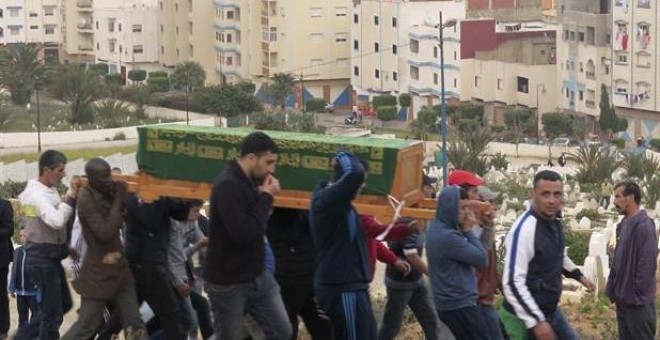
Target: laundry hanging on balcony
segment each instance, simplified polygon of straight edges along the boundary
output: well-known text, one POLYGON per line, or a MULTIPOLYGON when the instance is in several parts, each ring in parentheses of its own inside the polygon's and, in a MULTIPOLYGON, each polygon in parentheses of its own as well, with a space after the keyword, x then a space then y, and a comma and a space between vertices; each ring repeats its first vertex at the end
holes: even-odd
POLYGON ((621 50, 626 51, 628 46, 629 35, 625 26, 619 26, 618 29, 615 39, 615 40, 618 45, 618 50, 621 50))
POLYGON ((640 102, 649 99, 649 97, 648 92, 642 92, 644 93, 634 94, 627 94, 625 95, 626 99, 626 103, 632 105, 638 102, 640 102))
POLYGON ((637 40, 639 41, 642 48, 645 49, 649 46, 651 38, 650 35, 648 26, 643 25, 645 26, 640 25, 638 28, 637 35, 637 40))

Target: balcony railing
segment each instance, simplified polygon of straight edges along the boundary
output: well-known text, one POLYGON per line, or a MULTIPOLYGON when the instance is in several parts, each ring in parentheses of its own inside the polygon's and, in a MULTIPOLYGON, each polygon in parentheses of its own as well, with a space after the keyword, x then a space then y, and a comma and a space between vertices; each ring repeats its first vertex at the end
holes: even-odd
POLYGON ((277 32, 267 31, 269 30, 263 30, 262 33, 262 41, 267 42, 276 42, 277 40, 277 32))
POLYGON ((94 48, 90 45, 78 45, 78 49, 81 51, 92 51, 93 49, 94 48))
POLYGON ((586 78, 591 79, 595 79, 595 71, 586 71, 585 74, 586 74, 586 78))
POLYGON ((78 23, 77 26, 80 29, 86 30, 90 30, 94 27, 93 26, 91 23, 78 23))
POLYGON ((81 0, 82 1, 77 1, 77 7, 82 8, 90 8, 92 7, 92 3, 91 1, 87 1, 81 0))
POLYGON ((594 108, 596 107, 595 102, 594 100, 585 100, 585 106, 588 108, 594 108))

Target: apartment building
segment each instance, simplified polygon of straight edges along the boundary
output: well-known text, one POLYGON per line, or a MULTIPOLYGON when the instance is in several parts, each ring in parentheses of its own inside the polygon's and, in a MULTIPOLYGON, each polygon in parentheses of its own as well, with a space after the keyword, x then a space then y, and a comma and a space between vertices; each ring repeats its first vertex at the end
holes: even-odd
POLYGON ((621 137, 629 141, 643 136, 648 139, 660 137, 660 93, 656 90, 660 82, 660 71, 658 63, 657 38, 660 31, 658 17, 660 13, 660 7, 656 1, 646 0, 613 0, 612 17, 612 57, 613 61, 612 72, 612 99, 618 115, 628 118, 629 122, 628 130, 622 133, 621 137))
POLYGON ((93 63, 95 59, 94 46, 94 25, 92 0, 62 0, 62 17, 63 27, 62 32, 63 60, 66 62, 88 62, 93 63))
POLYGON ((215 32, 214 25, 214 14, 216 10, 216 4, 223 0, 207 1, 179 0, 158 0, 157 19, 157 35, 159 62, 164 69, 172 71, 179 63, 191 60, 199 62, 206 72, 206 84, 219 84, 219 77, 215 69, 215 53, 213 44, 215 32))
POLYGON ((557 104, 559 111, 587 118, 587 127, 589 131, 596 131, 598 118, 600 114, 599 105, 601 94, 601 88, 603 84, 609 89, 611 85, 611 28, 612 16, 610 4, 610 0, 559 0, 557 17, 559 21, 557 44, 557 89, 559 94, 557 104))
POLYGON ((350 12, 353 1, 349 0, 321 1, 309 0, 216 0, 215 21, 215 44, 216 70, 223 82, 232 83, 242 80, 249 80, 257 84, 257 94, 266 97, 267 85, 274 73, 289 73, 298 81, 296 94, 288 99, 286 105, 290 107, 301 107, 302 99, 321 98, 338 106, 348 106, 350 98, 349 80, 350 68, 350 12))
MULTIPOLYGON (((403 2, 381 1, 361 1, 352 8, 351 47, 351 83, 354 93, 354 99, 358 106, 366 105, 374 95, 410 93, 413 100, 410 114, 400 113, 399 120, 411 119, 421 106, 438 103, 440 95, 440 75, 441 71, 438 24, 439 20, 439 12, 443 11, 443 21, 464 19, 466 15, 465 2, 451 1, 417 1, 403 2)), ((443 35, 445 63, 446 96, 450 99, 460 97, 460 24, 450 28, 445 28, 443 35)))
POLYGON ((59 60, 60 46, 62 38, 61 9, 62 5, 61 0, 46 0, 34 1, 8 0, 2 2, 0 9, 0 44, 5 45, 19 43, 38 43, 44 46, 44 58, 47 63, 54 63, 59 60))
POLYGON ((128 70, 142 69, 148 72, 160 70, 158 50, 157 15, 157 0, 95 0, 93 4, 94 21, 95 61, 109 64, 109 73, 119 73, 126 78, 128 70))
POLYGON ((556 111, 556 80, 557 76, 556 61, 556 26, 537 22, 515 23, 498 23, 493 19, 474 19, 461 22, 462 41, 461 48, 462 59, 460 64, 462 83, 460 95, 461 101, 471 101, 483 104, 487 118, 493 123, 504 124, 504 112, 513 108, 530 108, 534 111, 539 122, 543 113, 556 111))

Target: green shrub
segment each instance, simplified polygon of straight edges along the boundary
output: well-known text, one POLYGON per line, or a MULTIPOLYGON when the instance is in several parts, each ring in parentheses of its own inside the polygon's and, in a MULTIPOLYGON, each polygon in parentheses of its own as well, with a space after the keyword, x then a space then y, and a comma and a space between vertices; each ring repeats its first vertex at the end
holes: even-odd
POLYGON ((325 108, 326 103, 325 99, 321 98, 312 98, 314 99, 307 100, 305 104, 306 110, 306 111, 311 112, 323 112, 325 108))
POLYGON ((157 106, 169 108, 182 111, 189 110, 187 111, 202 113, 206 113, 206 108, 195 100, 194 96, 189 96, 188 99, 187 106, 186 103, 185 93, 173 93, 171 94, 167 94, 160 96, 161 95, 156 96, 154 100, 157 106))
POLYGON ((612 144, 614 144, 617 148, 622 149, 626 148, 625 147, 625 143, 626 143, 624 139, 620 138, 616 138, 612 140, 612 144))
POLYGON ((134 82, 140 82, 145 80, 147 75, 147 74, 146 70, 132 70, 128 72, 128 79, 129 79, 134 82))
POLYGON ((126 136, 124 132, 117 132, 114 136, 112 140, 126 140, 126 136))
POLYGON ((149 78, 154 77, 163 77, 168 78, 169 76, 167 72, 163 71, 153 71, 148 73, 149 78))
POLYGON ((581 221, 582 217, 586 217, 593 221, 599 218, 600 216, 597 210, 593 209, 583 209, 583 210, 579 212, 576 216, 576 220, 581 221))
POLYGON ((165 92, 169 91, 170 87, 169 78, 165 77, 149 77, 147 80, 147 85, 151 93, 152 92, 165 92))
POLYGON ((382 121, 387 122, 385 121, 390 121, 396 119, 397 113, 397 108, 394 106, 382 106, 378 108, 377 113, 377 117, 382 121))
POLYGON ((495 125, 491 125, 490 128, 494 133, 498 134, 503 132, 506 128, 506 126, 504 125, 497 124, 495 125))
POLYGON ((653 138, 650 142, 650 146, 656 151, 660 151, 660 138, 653 138))
POLYGON ((96 63, 98 64, 90 65, 89 69, 93 72, 103 76, 107 75, 109 72, 109 68, 108 64, 104 63, 96 63))
POLYGON ((407 93, 404 93, 399 95, 399 105, 403 107, 410 107, 411 105, 411 95, 407 93))
POLYGON ((588 253, 590 234, 588 233, 583 233, 567 230, 565 232, 565 244, 568 248, 568 253, 569 257, 573 260, 575 264, 579 265, 583 265, 588 253))
POLYGON ((497 153, 497 154, 493 156, 490 160, 490 167, 494 167, 496 170, 503 171, 507 170, 509 163, 505 155, 504 155, 500 152, 497 153))
POLYGON ((121 74, 117 73, 111 73, 113 74, 109 74, 105 75, 105 80, 106 84, 110 85, 113 84, 124 85, 124 81, 125 82, 121 74))
POLYGON ((391 95, 377 95, 379 96, 374 96, 372 100, 372 105, 377 111, 380 107, 387 106, 396 106, 397 104, 397 99, 395 96, 391 95))

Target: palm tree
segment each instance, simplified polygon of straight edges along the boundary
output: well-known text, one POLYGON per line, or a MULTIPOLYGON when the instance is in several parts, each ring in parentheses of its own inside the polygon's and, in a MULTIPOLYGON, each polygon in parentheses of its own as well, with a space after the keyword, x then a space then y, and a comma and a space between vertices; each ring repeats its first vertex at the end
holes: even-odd
POLYGON ((176 89, 186 89, 187 92, 194 92, 195 89, 203 87, 205 82, 206 73, 200 64, 194 61, 187 61, 177 65, 171 76, 171 81, 176 89))
POLYGON ((107 128, 115 128, 120 126, 120 120, 124 118, 129 116, 130 111, 125 103, 114 99, 108 98, 104 99, 97 103, 95 108, 97 116, 104 122, 103 126, 107 128))
POLYGON ((460 135, 454 137, 448 145, 447 152, 447 157, 455 169, 459 169, 471 171, 482 176, 487 172, 489 163, 485 153, 487 151, 488 145, 495 138, 492 132, 487 128, 476 127, 472 129, 461 131, 460 135))
POLYGON ((45 72, 45 67, 42 59, 39 58, 39 54, 42 48, 35 44, 19 44, 14 47, 7 50, 0 54, 0 84, 7 88, 11 94, 11 100, 16 105, 24 105, 29 102, 35 88, 37 79, 41 78, 45 72))
POLYGON ((294 79, 292 75, 285 73, 275 73, 272 78, 272 81, 268 88, 268 92, 272 97, 277 105, 283 109, 284 109, 287 98, 293 93, 293 89, 294 79))
POLYGON ((66 103, 71 105, 71 122, 81 124, 93 121, 93 109, 91 104, 97 100, 105 96, 107 92, 105 84, 101 77, 97 74, 87 69, 84 65, 69 64, 63 65, 53 70, 48 77, 48 90, 53 97, 66 103))
POLYGON ((596 145, 581 144, 575 153, 570 153, 567 157, 578 165, 577 180, 581 183, 587 183, 598 184, 604 182, 605 179, 611 180, 612 173, 621 166, 621 162, 617 160, 616 151, 596 145))

